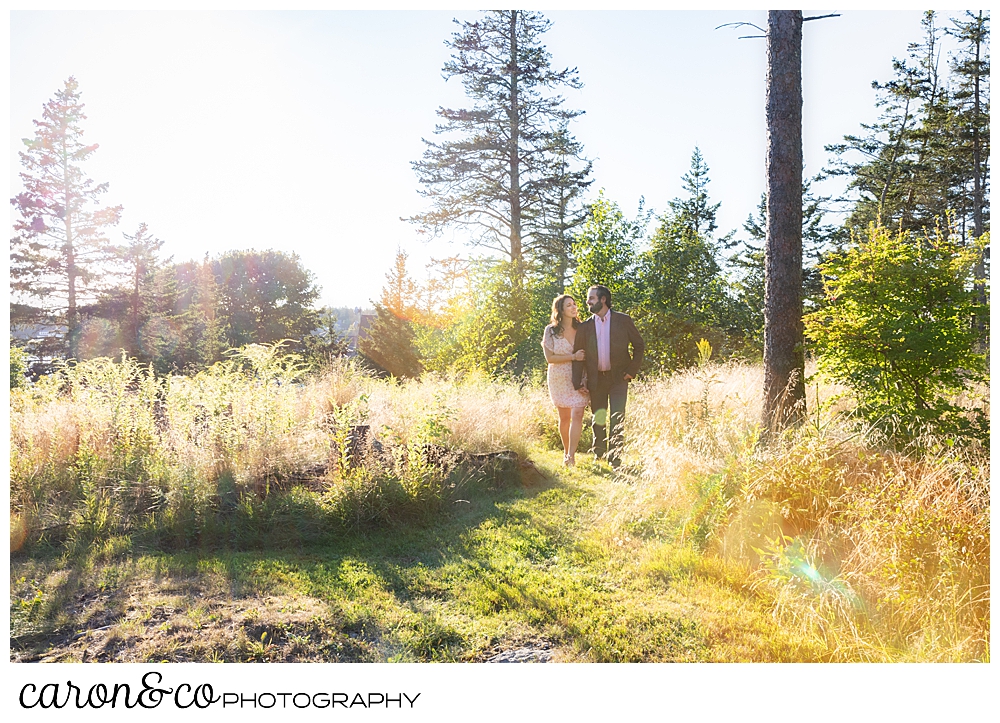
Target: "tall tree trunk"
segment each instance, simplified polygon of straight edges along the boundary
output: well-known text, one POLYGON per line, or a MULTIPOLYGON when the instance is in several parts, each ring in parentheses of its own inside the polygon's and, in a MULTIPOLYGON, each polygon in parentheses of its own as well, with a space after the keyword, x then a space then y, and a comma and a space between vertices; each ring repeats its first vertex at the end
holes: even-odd
POLYGON ((510 82, 510 107, 509 111, 510 131, 510 154, 509 158, 510 174, 510 206, 511 210, 510 251, 511 260, 515 267, 516 278, 519 282, 521 275, 522 249, 521 229, 521 205, 519 171, 519 131, 520 119, 519 115, 518 76, 519 71, 518 62, 517 21, 518 11, 512 10, 510 17, 510 64, 509 68, 510 82))
POLYGON ((132 348, 130 351, 131 356, 135 357, 139 357, 139 317, 140 295, 140 282, 141 262, 137 257, 135 263, 134 286, 133 291, 131 315, 131 344, 132 348))
POLYGON ((762 420, 765 439, 787 426, 804 418, 805 402, 802 311, 802 115, 801 60, 802 11, 769 11, 767 38, 766 119, 767 126, 766 165, 768 190, 765 259, 764 399, 762 420))
MULTIPOLYGON (((984 233, 983 214, 983 202, 981 156, 981 145, 979 129, 980 119, 980 80, 981 36, 977 32, 975 67, 973 125, 973 166, 974 181, 973 210, 974 234, 977 239, 984 233)), ((975 288, 978 303, 985 305, 987 301, 985 282, 985 259, 988 252, 985 248, 980 254, 974 271, 976 279, 975 288)), ((976 322, 980 334, 985 332, 987 319, 985 314, 979 314, 976 322)), ((980 11, 978 20, 982 27, 982 11, 980 11)))
POLYGON ((73 234, 71 186, 69 176, 69 159, 64 136, 62 145, 63 183, 64 200, 65 208, 64 217, 66 269, 67 277, 67 338, 69 342, 69 358, 76 358, 79 339, 78 327, 76 293, 76 284, 77 272, 73 234))

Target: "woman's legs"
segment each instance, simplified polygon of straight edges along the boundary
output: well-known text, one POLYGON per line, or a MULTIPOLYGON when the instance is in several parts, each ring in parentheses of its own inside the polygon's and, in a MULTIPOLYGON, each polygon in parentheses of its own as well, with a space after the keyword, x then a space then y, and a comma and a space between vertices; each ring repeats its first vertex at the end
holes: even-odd
POLYGON ((564 451, 564 458, 568 458, 570 454, 570 445, 571 415, 572 410, 569 408, 557 407, 559 418, 559 431, 564 451))
POLYGON ((582 433, 583 419, 585 409, 582 407, 571 409, 571 416, 569 428, 569 445, 567 453, 571 462, 575 462, 575 453, 582 433))

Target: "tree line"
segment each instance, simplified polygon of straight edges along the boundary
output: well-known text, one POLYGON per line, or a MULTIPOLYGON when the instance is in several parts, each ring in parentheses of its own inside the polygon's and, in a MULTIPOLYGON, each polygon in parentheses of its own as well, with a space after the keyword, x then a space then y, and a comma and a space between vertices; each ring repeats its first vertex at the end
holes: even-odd
POLYGON ((11 243, 11 342, 23 350, 35 376, 49 371, 55 361, 125 354, 153 367, 160 373, 196 371, 221 360, 228 349, 252 343, 272 343, 289 338, 298 351, 314 355, 342 353, 346 348, 342 321, 358 316, 347 309, 336 311, 316 306, 320 291, 311 272, 303 266, 297 254, 274 250, 236 250, 200 260, 177 262, 160 255, 164 244, 144 222, 116 243, 109 236, 110 229, 118 224, 123 207, 100 207, 109 183, 95 183, 82 168, 99 146, 83 142, 84 107, 77 81, 72 76, 43 108, 41 120, 35 120, 35 137, 24 140, 25 149, 20 153, 24 191, 10 200, 19 213, 11 243))
MULTIPOLYGON (((553 297, 566 290, 581 299, 592 282, 610 286, 616 307, 632 315, 647 341, 647 369, 669 372, 696 362, 699 340, 708 340, 717 356, 761 357, 764 325, 766 195, 739 230, 721 231, 716 220, 721 203, 710 197, 709 165, 701 149, 694 148, 680 195, 656 215, 641 202, 633 217, 601 191, 590 196, 593 168, 571 126, 584 111, 567 108, 562 92, 583 87, 576 68, 554 68, 542 39, 551 22, 531 11, 487 11, 474 21, 461 22, 446 44, 452 52, 443 74, 464 84, 468 107, 438 109, 439 124, 413 167, 427 210, 407 219, 426 237, 458 229, 468 242, 470 255, 432 260, 425 279, 416 279, 401 248, 376 306, 376 320, 360 350, 376 366, 401 378, 428 370, 481 369, 493 374, 523 375, 544 365, 538 341, 553 297)), ((25 191, 11 200, 19 212, 11 247, 12 322, 37 358, 53 359, 112 353, 117 349, 165 370, 193 370, 212 363, 231 346, 293 338, 302 351, 336 355, 346 349, 337 315, 315 307, 319 289, 296 255, 275 251, 238 251, 180 264, 158 257, 162 244, 144 224, 115 245, 106 234, 119 220, 122 207, 100 207, 107 185, 92 182, 82 165, 98 147, 82 142, 80 90, 72 77, 47 105, 20 157, 25 191)), ((889 228, 897 243, 951 249, 950 253, 920 255, 923 264, 948 264, 975 296, 963 313, 973 314, 973 343, 981 351, 988 345, 989 113, 989 14, 981 11, 942 21, 935 12, 925 13, 919 38, 893 64, 893 78, 874 82, 880 118, 827 148, 831 161, 818 178, 802 183, 803 297, 806 317, 831 309, 843 259, 889 228), (812 193, 816 180, 835 177, 846 180, 845 197, 829 198, 812 193), (943 36, 952 37, 956 50, 942 60, 943 36), (829 222, 831 207, 839 211, 843 222, 829 222)), ((814 322, 811 340, 819 346, 821 332, 814 322)))
MULTIPOLYGON (((698 339, 706 338, 721 355, 759 356, 763 344, 765 195, 740 230, 719 233, 716 203, 709 196, 709 166, 697 147, 683 181, 684 193, 655 218, 641 206, 632 218, 602 192, 586 203, 582 193, 591 184, 590 165, 568 127, 581 111, 566 110, 559 90, 581 86, 575 69, 553 70, 540 37, 549 24, 538 12, 496 11, 461 26, 448 43, 453 52, 444 75, 461 78, 473 106, 462 109, 439 109, 440 123, 422 158, 413 164, 431 209, 410 219, 429 235, 454 226, 470 227, 469 243, 498 253, 468 268, 473 300, 467 311, 475 321, 450 324, 451 336, 426 331, 427 317, 390 304, 379 308, 379 324, 388 340, 411 340, 396 352, 407 362, 396 367, 400 375, 457 362, 517 373, 540 363, 536 340, 547 317, 549 299, 566 289, 580 297, 590 283, 603 282, 612 289, 617 307, 631 313, 649 341, 647 366, 667 371, 693 363, 698 339), (409 337, 401 330, 405 322, 414 326, 409 337)), ((937 14, 928 11, 922 22, 923 37, 909 45, 906 58, 893 61, 894 79, 876 83, 881 120, 828 147, 831 161, 818 178, 803 183, 803 299, 806 313, 825 304, 822 263, 866 234, 870 224, 922 234, 943 226, 966 247, 988 229, 989 90, 988 14, 971 12, 941 28, 937 14), (844 177, 848 194, 835 199, 810 192, 817 179, 844 177), (941 39, 948 33, 959 45, 945 64, 941 57, 941 39), (841 224, 826 220, 838 205, 846 217, 841 224)), ((974 269, 983 303, 988 258, 983 251, 974 269)), ((389 284, 406 284, 405 257, 400 257, 389 284)), ((392 367, 393 343, 372 350, 392 367)))

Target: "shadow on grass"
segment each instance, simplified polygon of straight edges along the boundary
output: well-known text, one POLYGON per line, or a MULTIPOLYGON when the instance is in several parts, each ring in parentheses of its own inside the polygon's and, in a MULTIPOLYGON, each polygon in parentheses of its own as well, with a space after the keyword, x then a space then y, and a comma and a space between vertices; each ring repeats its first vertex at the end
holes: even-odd
MULTIPOLYGON (((266 549, 257 538, 248 550, 215 544, 169 552, 144 551, 137 546, 110 556, 98 545, 76 552, 45 547, 11 557, 12 579, 30 573, 34 580, 12 587, 11 655, 17 661, 52 659, 52 652, 71 648, 83 637, 130 621, 169 628, 169 619, 180 611, 196 610, 209 599, 216 606, 222 599, 235 606, 275 595, 308 596, 325 605, 318 615, 331 630, 313 631, 312 636, 339 635, 349 642, 343 660, 385 659, 394 653, 386 642, 387 629, 411 612, 403 659, 458 659, 466 637, 454 628, 418 611, 420 601, 444 600, 449 597, 448 583, 441 580, 441 567, 470 559, 476 550, 464 539, 481 527, 499 528, 512 516, 511 507, 562 485, 555 479, 528 489, 518 485, 493 490, 482 480, 474 480, 434 513, 390 528, 368 525, 330 535, 321 543, 287 533, 280 548, 266 549), (44 590, 44 604, 29 609, 31 587, 44 590), (152 600, 143 610, 142 597, 152 600)), ((248 636, 275 640, 275 629, 243 622, 248 636)), ((268 659, 266 655, 247 655, 243 659, 268 659)))

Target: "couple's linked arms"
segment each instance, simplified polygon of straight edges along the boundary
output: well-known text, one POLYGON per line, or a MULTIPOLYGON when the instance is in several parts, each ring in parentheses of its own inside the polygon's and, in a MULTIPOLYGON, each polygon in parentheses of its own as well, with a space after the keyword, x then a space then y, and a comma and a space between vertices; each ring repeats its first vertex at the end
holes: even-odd
POLYGON ((584 361, 585 357, 585 353, 582 349, 570 354, 558 354, 554 352, 554 341, 550 329, 546 329, 542 344, 546 362, 550 364, 563 363, 567 363, 575 361, 584 361))

